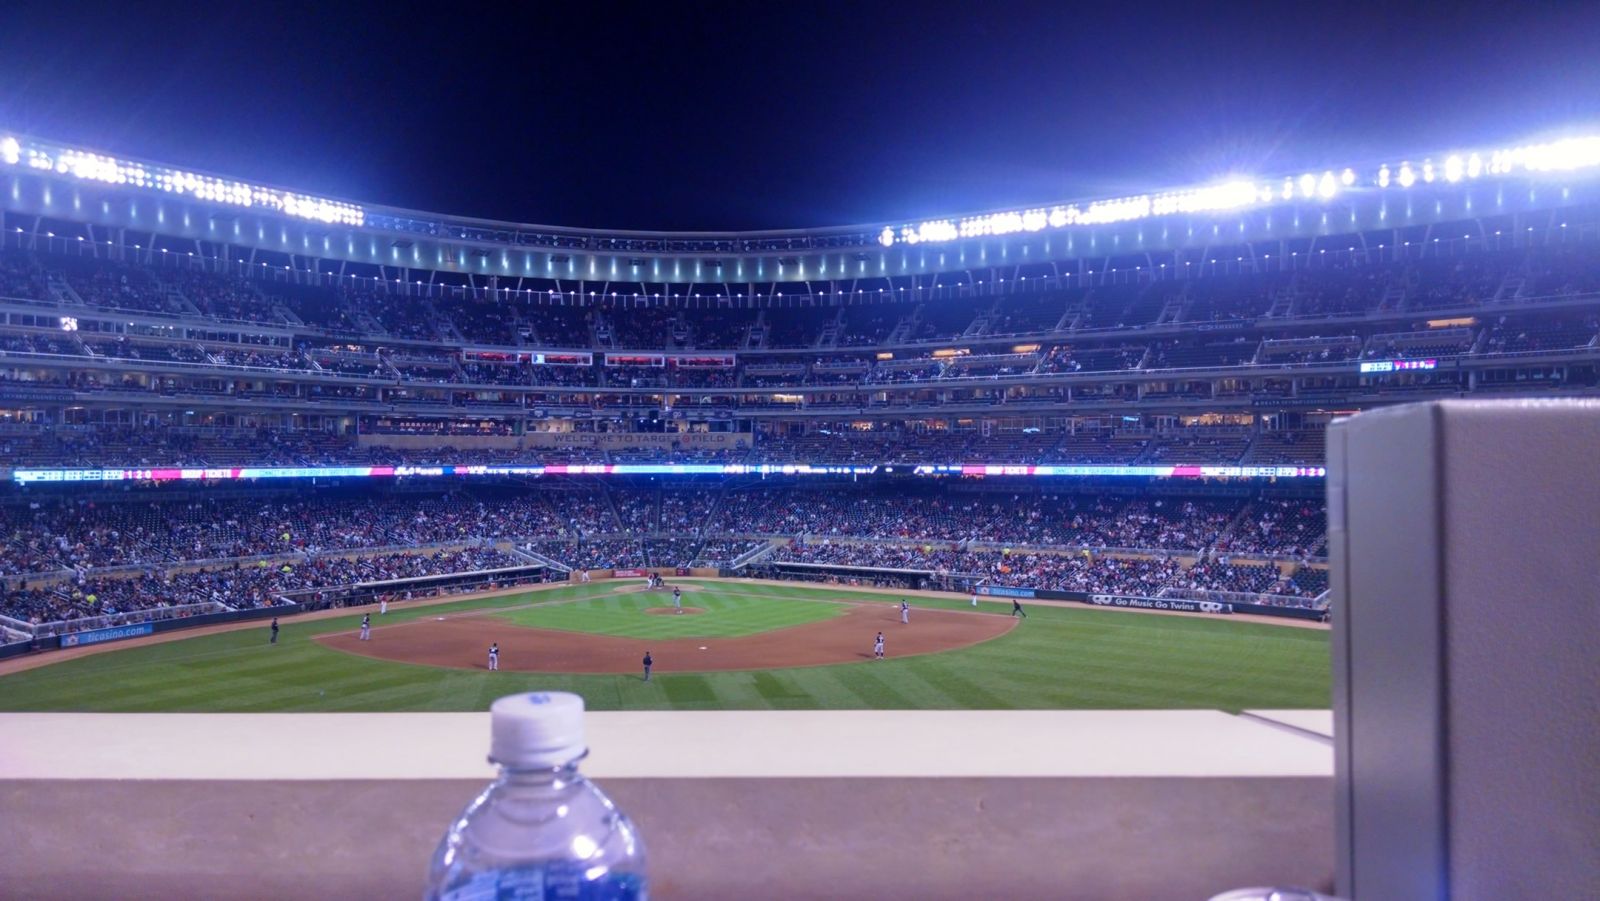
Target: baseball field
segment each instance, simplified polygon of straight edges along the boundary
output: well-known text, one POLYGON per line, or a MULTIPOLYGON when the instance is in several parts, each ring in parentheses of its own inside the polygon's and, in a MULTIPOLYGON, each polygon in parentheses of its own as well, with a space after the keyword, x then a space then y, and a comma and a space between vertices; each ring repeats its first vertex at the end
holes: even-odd
POLYGON ((966 599, 910 594, 910 623, 901 622, 897 595, 832 586, 680 579, 683 613, 677 613, 670 591, 642 591, 636 583, 602 581, 421 605, 396 604, 381 617, 375 608, 320 617, 284 618, 278 642, 271 645, 266 621, 196 633, 167 633, 158 641, 74 656, 42 657, 56 662, 0 676, 0 710, 138 712, 475 711, 504 694, 533 689, 577 691, 595 710, 932 709, 1165 709, 1328 708, 1331 699, 1328 632, 1219 617, 1161 615, 1024 602, 1027 618, 1012 617, 1010 600, 984 600, 974 609, 966 599), (499 671, 490 673, 485 662, 490 643, 500 646, 499 671), (373 614, 370 641, 357 636, 363 611, 373 614), (877 632, 885 635, 886 660, 871 659, 877 632), (656 662, 648 683, 638 663, 647 650, 656 662))

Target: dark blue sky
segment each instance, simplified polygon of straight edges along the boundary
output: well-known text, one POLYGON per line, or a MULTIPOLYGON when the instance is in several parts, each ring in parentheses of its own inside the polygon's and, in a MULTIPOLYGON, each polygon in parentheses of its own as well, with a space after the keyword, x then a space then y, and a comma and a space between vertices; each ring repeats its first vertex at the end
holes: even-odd
POLYGON ((177 7, 127 3, 104 6, 13 0, 0 6, 0 127, 337 196, 468 215, 567 225, 621 228, 763 228, 818 226, 926 216, 1192 183, 1230 172, 1266 174, 1509 139, 1562 124, 1600 125, 1600 3, 1293 4, 1267 13, 1239 7, 970 3, 533 4, 425 13, 401 3, 177 7))

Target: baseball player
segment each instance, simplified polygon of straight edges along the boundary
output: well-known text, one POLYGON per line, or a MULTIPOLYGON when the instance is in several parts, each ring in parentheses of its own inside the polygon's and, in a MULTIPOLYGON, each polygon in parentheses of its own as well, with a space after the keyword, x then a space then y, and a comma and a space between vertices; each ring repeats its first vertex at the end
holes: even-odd
POLYGON ((278 637, 280 628, 278 618, 274 617, 271 622, 270 629, 270 637, 269 644, 276 644, 278 637))
POLYGON ((589 583, 591 579, 589 572, 586 570, 580 570, 579 577, 580 583, 589 583))
POLYGON ((370 640, 370 614, 364 614, 361 622, 359 639, 363 641, 370 640))
POLYGON ((873 648, 874 654, 874 659, 885 659, 885 639, 883 634, 880 630, 876 635, 873 648))
POLYGON ((499 651, 497 643, 492 643, 488 651, 488 669, 491 671, 498 671, 498 663, 499 651))
POLYGON ((1013 598, 1013 604, 1012 617, 1021 616, 1027 619, 1027 615, 1024 609, 1022 608, 1018 599, 1013 598))
POLYGON ((382 616, 387 613, 388 601, 387 597, 382 597, 380 600, 380 608, 379 612, 382 616))
POLYGON ((648 649, 642 660, 644 672, 643 681, 648 682, 650 678, 651 670, 653 663, 653 659, 648 649))
POLYGON ((902 599, 900 603, 900 612, 901 622, 904 624, 909 624, 909 605, 905 599, 902 599))
POLYGON ((674 587, 673 592, 673 602, 677 613, 680 614, 683 612, 681 600, 681 587, 674 587))

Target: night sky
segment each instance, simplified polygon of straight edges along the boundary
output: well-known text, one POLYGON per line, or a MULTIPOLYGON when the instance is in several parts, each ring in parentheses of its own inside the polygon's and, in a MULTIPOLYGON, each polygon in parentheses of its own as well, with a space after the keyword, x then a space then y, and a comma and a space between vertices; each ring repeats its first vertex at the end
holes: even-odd
POLYGON ((1225 174, 1275 174, 1467 145, 1492 146, 1560 126, 1600 130, 1600 3, 1285 4, 1277 13, 1191 4, 1184 13, 1124 4, 782 4, 551 3, 427 13, 394 1, 364 9, 353 3, 173 7, 129 2, 106 6, 0 1, 0 128, 329 195, 448 213, 549 224, 614 228, 723 229, 806 227, 913 218, 1205 182, 1225 174))

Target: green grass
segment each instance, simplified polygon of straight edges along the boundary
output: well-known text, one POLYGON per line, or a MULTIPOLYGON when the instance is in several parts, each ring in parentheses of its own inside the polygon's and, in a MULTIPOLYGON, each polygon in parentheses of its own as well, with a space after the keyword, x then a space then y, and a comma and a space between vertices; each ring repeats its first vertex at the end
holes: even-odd
MULTIPOLYGON (((1028 606, 1029 618, 1005 636, 965 649, 935 655, 785 670, 694 674, 657 673, 648 684, 631 675, 552 675, 448 669, 389 662, 333 651, 311 640, 320 633, 355 629, 360 614, 308 623, 285 619, 279 645, 268 646, 266 626, 91 655, 0 678, 0 711, 482 711, 499 695, 533 689, 574 691, 585 697, 590 709, 845 709, 872 708, 1001 709, 1328 708, 1331 699, 1327 632, 1206 618, 1156 616, 1073 607, 1028 606)), ((459 610, 525 608, 500 614, 530 625, 567 629, 581 615, 588 632, 619 628, 752 628, 764 617, 774 617, 774 628, 836 614, 835 599, 891 600, 881 595, 802 586, 729 584, 685 595, 685 603, 718 610, 701 616, 637 617, 624 627, 614 622, 637 595, 616 595, 611 584, 597 584, 389 613, 384 624, 459 610)), ((966 601, 920 598, 915 606, 969 609, 966 601)), ((984 604, 984 608, 1004 613, 1010 601, 984 604)))
POLYGON ((705 614, 672 614, 671 591, 607 594, 560 604, 547 604, 495 614, 515 625, 646 639, 668 639, 694 637, 738 637, 824 620, 842 614, 848 606, 815 600, 796 599, 782 587, 707 583, 698 591, 683 592, 683 606, 704 608, 705 614), (658 615, 644 615, 646 608, 660 608, 670 612, 658 615))

